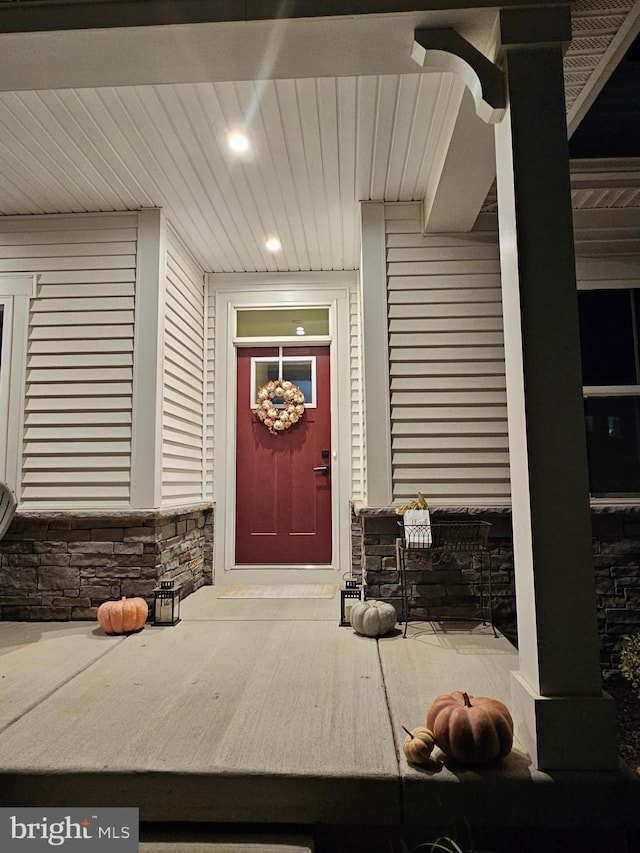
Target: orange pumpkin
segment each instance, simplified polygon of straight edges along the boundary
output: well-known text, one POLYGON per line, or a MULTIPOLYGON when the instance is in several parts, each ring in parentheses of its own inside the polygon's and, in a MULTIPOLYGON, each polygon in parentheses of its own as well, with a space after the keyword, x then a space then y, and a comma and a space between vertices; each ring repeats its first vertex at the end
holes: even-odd
POLYGON ((97 611, 97 618, 100 625, 107 634, 124 634, 139 630, 144 627, 148 613, 148 606, 144 598, 136 597, 127 599, 124 595, 120 601, 108 601, 101 604, 97 611))
POLYGON ((470 696, 466 692, 454 691, 449 694, 437 696, 427 714, 426 727, 433 732, 436 743, 445 754, 464 764, 476 764, 489 762, 505 756, 510 752, 513 744, 513 720, 506 706, 498 699, 470 696))

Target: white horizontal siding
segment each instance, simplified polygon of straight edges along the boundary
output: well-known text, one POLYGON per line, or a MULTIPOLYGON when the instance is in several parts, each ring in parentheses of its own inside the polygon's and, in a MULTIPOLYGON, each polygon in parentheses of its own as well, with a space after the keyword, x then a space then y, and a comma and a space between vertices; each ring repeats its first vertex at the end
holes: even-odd
POLYGON ((26 389, 21 490, 22 508, 92 508, 129 506, 130 490, 133 347, 134 327, 133 320, 136 266, 137 214, 121 214, 27 217, 0 220, 0 272, 27 271, 37 273, 36 297, 31 304, 27 357, 26 389))
POLYGON ((510 499, 504 356, 498 239, 495 227, 464 234, 421 234, 421 205, 388 205, 384 208, 386 221, 393 499, 404 501, 421 492, 435 505, 486 503, 507 504, 510 499))
POLYGON ((213 500, 214 492, 213 472, 214 468, 214 409, 215 387, 215 292, 208 284, 205 294, 206 316, 206 355, 205 370, 206 392, 206 423, 205 427, 206 441, 205 488, 205 494, 208 499, 213 500))
POLYGON ((574 210, 574 223, 577 279, 579 289, 640 288, 640 210, 636 209, 605 210, 574 210))
POLYGON ((164 334, 163 434, 162 439, 163 466, 162 489, 163 502, 169 504, 188 501, 198 501, 203 498, 204 456, 203 436, 205 364, 204 315, 204 273, 182 245, 170 228, 168 234, 166 296, 164 334))
POLYGON ((350 391, 351 413, 351 448, 352 470, 352 499, 361 501, 366 493, 364 453, 364 429, 362 383, 362 352, 359 295, 359 288, 355 285, 350 288, 349 299, 350 323, 350 391))

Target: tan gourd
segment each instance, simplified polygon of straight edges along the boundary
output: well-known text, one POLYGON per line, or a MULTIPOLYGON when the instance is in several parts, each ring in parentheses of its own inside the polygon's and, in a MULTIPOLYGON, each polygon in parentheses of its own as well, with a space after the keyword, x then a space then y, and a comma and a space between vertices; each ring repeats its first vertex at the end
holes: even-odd
POLYGON ((99 607, 97 613, 98 622, 105 632, 109 634, 124 634, 139 630, 144 627, 148 613, 148 606, 145 600, 140 597, 127 598, 123 596, 121 600, 104 602, 99 607))
POLYGON ((461 691, 454 691, 449 694, 437 696, 427 714, 426 725, 434 734, 436 744, 447 755, 464 764, 477 764, 489 762, 505 756, 512 750, 514 724, 509 711, 505 705, 497 699, 484 697, 475 697, 461 691))
POLYGON ((435 740, 432 732, 428 729, 424 727, 416 727, 410 731, 403 726, 403 730, 408 734, 403 743, 403 751, 408 762, 415 765, 421 765, 429 762, 431 754, 435 745, 435 740))

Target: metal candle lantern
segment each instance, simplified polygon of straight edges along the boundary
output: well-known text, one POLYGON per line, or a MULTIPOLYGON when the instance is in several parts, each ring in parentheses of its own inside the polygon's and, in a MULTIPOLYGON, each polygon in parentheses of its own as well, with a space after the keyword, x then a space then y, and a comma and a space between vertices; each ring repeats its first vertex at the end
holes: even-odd
POLYGON ((175 580, 165 580, 160 582, 160 585, 154 589, 154 625, 176 625, 180 620, 180 595, 181 585, 176 585, 175 580))
POLYGON ((340 591, 340 626, 348 626, 351 624, 350 619, 351 608, 355 602, 361 600, 362 596, 362 588, 356 576, 351 573, 346 573, 343 577, 345 582, 343 587, 340 591))

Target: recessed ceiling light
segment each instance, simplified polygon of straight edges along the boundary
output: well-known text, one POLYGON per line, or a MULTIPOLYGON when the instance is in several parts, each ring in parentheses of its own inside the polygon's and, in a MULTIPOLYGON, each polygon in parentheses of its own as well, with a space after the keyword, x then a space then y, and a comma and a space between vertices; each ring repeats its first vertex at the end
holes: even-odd
POLYGON ((268 251, 272 252, 276 252, 280 250, 282 246, 281 241, 275 237, 267 239, 265 243, 265 247, 268 251))
POLYGON ((237 152, 243 152, 248 150, 250 146, 250 141, 247 135, 239 131, 232 131, 227 136, 227 143, 230 149, 237 152))

